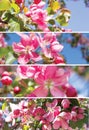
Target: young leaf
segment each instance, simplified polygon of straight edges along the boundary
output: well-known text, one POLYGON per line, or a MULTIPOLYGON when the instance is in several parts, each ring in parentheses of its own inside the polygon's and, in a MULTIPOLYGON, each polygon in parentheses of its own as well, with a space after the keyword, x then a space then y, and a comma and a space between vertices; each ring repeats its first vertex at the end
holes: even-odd
POLYGON ((12 64, 16 59, 13 54, 12 52, 9 52, 6 58, 6 64, 12 64))
POLYGON ((22 31, 22 29, 21 29, 23 26, 23 22, 17 18, 16 17, 12 17, 9 21, 9 31, 22 31))
POLYGON ((10 1, 8 0, 0 0, 0 11, 9 10, 11 6, 10 1))
POLYGON ((29 130, 29 126, 25 125, 23 126, 23 130, 29 130))
POLYGON ((68 24, 68 22, 66 22, 66 19, 64 15, 59 15, 56 19, 58 23, 62 26, 67 26, 68 24))
POLYGON ((8 48, 0 48, 0 58, 5 57, 9 52, 8 48))
POLYGON ((11 9, 12 7, 17 15, 20 11, 20 8, 17 4, 13 3, 11 3, 11 9))
POLYGON ((52 0, 51 3, 51 7, 53 11, 58 11, 56 10, 60 9, 61 6, 59 2, 58 1, 54 1, 52 0))
POLYGON ((7 105, 6 101, 4 104, 3 102, 2 109, 3 110, 5 110, 7 106, 7 105))

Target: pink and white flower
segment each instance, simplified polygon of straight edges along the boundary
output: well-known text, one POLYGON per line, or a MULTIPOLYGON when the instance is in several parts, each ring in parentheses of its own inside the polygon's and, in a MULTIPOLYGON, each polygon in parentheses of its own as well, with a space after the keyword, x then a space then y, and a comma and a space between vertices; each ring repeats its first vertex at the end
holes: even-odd
POLYGON ((44 5, 45 7, 45 2, 43 2, 41 1, 40 3, 36 4, 32 4, 30 7, 30 12, 29 10, 26 14, 26 16, 31 18, 32 22, 36 24, 38 28, 39 29, 45 31, 49 31, 48 27, 47 26, 47 11, 45 10, 43 10, 44 5))
POLYGON ((41 68, 41 71, 39 71, 36 73, 35 74, 34 78, 35 82, 39 85, 32 93, 36 95, 37 96, 41 97, 45 97, 48 96, 48 95, 50 92, 52 96, 57 97, 65 97, 66 95, 64 91, 61 86, 67 83, 68 81, 68 77, 69 75, 64 69, 56 67, 57 66, 49 66, 45 67, 45 66, 41 68))
POLYGON ((39 44, 38 37, 36 35, 32 34, 28 35, 30 36, 23 34, 19 34, 21 37, 21 41, 18 43, 13 43, 13 45, 12 46, 14 51, 18 54, 19 54, 18 62, 22 64, 26 64, 26 63, 30 62, 31 58, 33 60, 38 60, 39 58, 39 56, 36 52, 37 47, 38 49, 39 44))

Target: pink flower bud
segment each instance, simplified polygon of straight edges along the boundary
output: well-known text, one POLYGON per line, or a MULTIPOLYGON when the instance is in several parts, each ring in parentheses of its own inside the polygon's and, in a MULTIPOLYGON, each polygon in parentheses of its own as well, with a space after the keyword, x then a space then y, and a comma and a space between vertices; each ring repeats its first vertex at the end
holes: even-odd
POLYGON ((64 109, 65 109, 69 108, 70 104, 70 101, 67 99, 63 99, 65 100, 62 100, 61 104, 64 109))

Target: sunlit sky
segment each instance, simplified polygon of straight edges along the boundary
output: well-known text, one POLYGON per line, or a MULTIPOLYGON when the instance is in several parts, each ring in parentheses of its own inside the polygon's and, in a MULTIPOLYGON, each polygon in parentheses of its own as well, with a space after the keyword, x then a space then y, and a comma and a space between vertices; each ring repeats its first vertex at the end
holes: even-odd
POLYGON ((89 8, 85 6, 84 0, 79 0, 75 2, 72 0, 65 0, 67 4, 67 7, 70 11, 71 9, 71 18, 69 24, 70 25, 66 28, 70 28, 74 31, 89 31, 89 8))

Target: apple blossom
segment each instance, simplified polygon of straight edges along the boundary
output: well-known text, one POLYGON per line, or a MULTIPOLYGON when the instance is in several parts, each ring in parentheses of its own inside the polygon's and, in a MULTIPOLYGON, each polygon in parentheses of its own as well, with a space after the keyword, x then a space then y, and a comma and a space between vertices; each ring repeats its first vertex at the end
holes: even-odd
POLYGON ((47 24, 47 11, 42 9, 45 5, 45 4, 46 3, 41 1, 40 3, 31 5, 30 8, 30 12, 29 10, 26 14, 27 17, 30 17, 33 23, 37 24, 38 29, 46 31, 49 31, 47 24))
POLYGON ((34 79, 37 84, 39 84, 39 86, 31 93, 35 94, 35 95, 40 97, 41 95, 41 98, 43 94, 43 97, 46 97, 49 93, 50 92, 52 96, 57 97, 65 97, 66 95, 62 87, 62 85, 66 84, 68 81, 68 77, 69 75, 64 69, 56 67, 57 66, 48 66, 46 67, 42 67, 42 70, 41 71, 36 73, 34 77, 34 79))
POLYGON ((14 42, 12 46, 14 51, 18 54, 19 54, 18 62, 22 64, 28 63, 31 59, 34 60, 35 58, 35 61, 38 57, 39 59, 39 55, 35 52, 39 45, 38 37, 36 35, 32 34, 29 36, 25 34, 20 34, 21 38, 21 42, 17 44, 15 43, 14 42))

